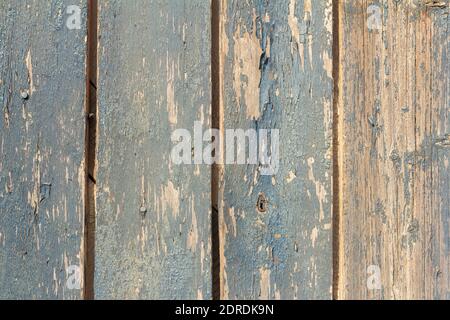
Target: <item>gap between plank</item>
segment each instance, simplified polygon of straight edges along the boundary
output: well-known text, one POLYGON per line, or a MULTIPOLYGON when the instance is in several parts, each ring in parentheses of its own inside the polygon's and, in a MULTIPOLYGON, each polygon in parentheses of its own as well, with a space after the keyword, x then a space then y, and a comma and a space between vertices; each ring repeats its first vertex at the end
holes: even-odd
POLYGON ((334 83, 333 96, 333 187, 333 236, 333 242, 332 246, 333 252, 333 283, 332 298, 338 301, 341 288, 340 282, 341 280, 342 246, 342 207, 342 171, 342 141, 343 125, 342 127, 343 116, 340 109, 342 105, 340 101, 341 97, 341 78, 342 74, 340 62, 341 39, 340 38, 341 10, 342 0, 333 0, 333 66, 333 79, 334 83))
POLYGON ((87 52, 86 75, 86 123, 85 146, 85 205, 84 238, 84 261, 83 298, 86 300, 94 300, 94 279, 95 257, 95 216, 96 208, 95 204, 96 180, 96 159, 97 137, 97 119, 98 115, 97 108, 97 49, 98 17, 98 5, 97 0, 88 0, 87 29, 87 52))
MULTIPOLYGON (((220 115, 221 99, 220 88, 221 88, 220 69, 221 68, 220 61, 220 0, 211 0, 211 62, 212 110, 212 129, 221 129, 223 120, 220 115)), ((212 166, 211 183, 211 194, 212 216, 211 222, 212 260, 212 294, 213 300, 220 300, 221 296, 220 265, 221 265, 220 256, 219 214, 219 193, 221 169, 219 165, 215 164, 212 166)))

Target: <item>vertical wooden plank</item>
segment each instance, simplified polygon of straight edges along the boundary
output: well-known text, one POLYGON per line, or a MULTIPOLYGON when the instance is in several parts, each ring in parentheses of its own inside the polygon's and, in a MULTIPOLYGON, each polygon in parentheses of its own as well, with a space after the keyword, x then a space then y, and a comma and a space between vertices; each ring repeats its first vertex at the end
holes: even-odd
POLYGON ((444 299, 449 297, 449 208, 448 132, 449 126, 448 79, 448 1, 344 1, 340 2, 339 14, 340 58, 339 100, 340 186, 340 230, 339 299, 444 299))
POLYGON ((186 129, 193 135, 194 121, 200 121, 204 130, 211 127, 210 40, 210 2, 202 0, 150 1, 99 1, 99 80, 98 84, 99 116, 98 141, 96 251, 95 294, 97 298, 156 299, 211 299, 211 207, 210 184, 211 168, 205 165, 176 165, 171 157, 172 146, 171 136, 175 129, 186 129))
POLYGON ((82 283, 77 282, 83 278, 84 167, 84 139, 85 123, 84 108, 85 102, 86 0, 70 1, 63 0, 43 1, 7 1, 0 1, 0 244, 0 299, 76 299, 82 297, 82 283), (67 10, 70 5, 77 5, 77 11, 67 10))
POLYGON ((426 211, 428 219, 427 240, 426 248, 432 248, 429 257, 429 271, 426 280, 426 298, 450 300, 450 164, 450 84, 449 80, 450 70, 449 56, 450 50, 450 36, 449 32, 450 20, 450 4, 448 0, 440 3, 445 5, 431 9, 431 39, 432 47, 431 62, 432 66, 431 79, 431 122, 430 127, 432 168, 431 166, 432 187, 427 190, 430 195, 432 204, 431 209, 426 211))
MULTIPOLYGON (((304 0, 276 1, 248 1, 222 0, 220 29, 221 91, 220 112, 222 135, 227 135, 226 129, 279 130, 279 165, 272 173, 263 171, 268 167, 260 164, 233 165, 228 162, 221 168, 218 206, 220 223, 222 299, 330 299, 332 292, 332 219, 331 215, 332 99, 332 2, 304 0)), ((276 132, 271 130, 269 147, 275 150, 276 132)), ((223 158, 232 146, 226 142, 223 158)), ((272 152, 272 161, 278 158, 272 152)))

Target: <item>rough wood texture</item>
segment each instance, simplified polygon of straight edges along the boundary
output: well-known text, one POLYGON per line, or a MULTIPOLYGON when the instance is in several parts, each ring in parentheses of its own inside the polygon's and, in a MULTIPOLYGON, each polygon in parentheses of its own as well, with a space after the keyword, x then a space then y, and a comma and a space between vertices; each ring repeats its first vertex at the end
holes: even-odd
POLYGON ((98 89, 99 107, 97 193, 95 294, 97 298, 195 299, 200 298, 211 299, 211 205, 210 184, 211 168, 205 165, 174 165, 171 158, 172 143, 171 136, 175 129, 184 128, 193 133, 194 121, 202 121, 204 130, 211 126, 210 41, 210 2, 203 0, 149 1, 99 1, 99 74, 98 89))
POLYGON ((449 203, 450 199, 449 177, 449 88, 448 35, 449 12, 448 1, 360 1, 346 0, 340 2, 339 14, 340 58, 340 98, 338 102, 340 146, 340 202, 341 222, 340 226, 339 299, 410 299, 414 298, 449 299, 450 267, 449 203), (374 269, 369 266, 378 266, 381 272, 381 289, 371 290, 366 284, 374 269), (381 13, 379 28, 372 24, 377 10, 381 13), (374 4, 379 8, 368 11, 369 6, 374 4))
POLYGON ((84 212, 84 164, 83 160, 85 120, 84 114, 85 94, 85 41, 86 1, 35 1, 1 0, 0 5, 0 210, 0 299, 76 299, 82 296, 81 290, 71 288, 77 287, 75 277, 69 288, 66 284, 72 266, 80 268, 82 280, 83 260, 83 249, 82 244, 84 212), (81 29, 69 30, 66 26, 67 19, 66 8, 70 5, 78 5, 81 10, 81 29))
POLYGON ((218 205, 220 223, 221 295, 222 299, 330 299, 332 284, 331 158, 332 154, 332 1, 293 0, 289 1, 252 1, 222 0, 220 28, 220 67, 221 71, 220 124, 223 133, 225 129, 279 129, 279 169, 272 175, 262 175, 262 165, 226 165, 221 168, 218 205))

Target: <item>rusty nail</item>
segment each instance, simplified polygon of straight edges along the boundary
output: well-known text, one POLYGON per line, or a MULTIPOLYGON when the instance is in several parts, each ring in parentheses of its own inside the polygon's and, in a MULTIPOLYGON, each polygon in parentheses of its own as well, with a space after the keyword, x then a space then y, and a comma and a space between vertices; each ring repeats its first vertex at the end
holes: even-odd
POLYGON ((262 213, 265 213, 267 210, 267 202, 268 202, 264 194, 262 193, 261 193, 258 198, 257 205, 257 210, 262 213))
POLYGON ((145 216, 147 212, 147 208, 143 206, 140 208, 140 214, 144 217, 145 216))
POLYGON ((20 95, 23 100, 27 100, 29 98, 29 94, 28 90, 24 89, 20 91, 20 95))

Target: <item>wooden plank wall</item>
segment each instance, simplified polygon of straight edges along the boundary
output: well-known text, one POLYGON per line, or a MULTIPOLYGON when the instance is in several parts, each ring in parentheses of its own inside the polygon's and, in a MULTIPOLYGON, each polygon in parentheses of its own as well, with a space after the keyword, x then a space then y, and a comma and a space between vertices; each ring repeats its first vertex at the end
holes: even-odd
POLYGON ((172 163, 171 152, 173 145, 171 137, 175 129, 187 129, 193 136, 194 122, 199 121, 205 130, 211 127, 211 92, 210 59, 211 55, 210 2, 203 0, 141 1, 99 1, 99 73, 98 92, 99 114, 97 171, 97 200, 95 284, 96 298, 197 299, 211 299, 211 167, 204 165, 179 165, 172 163))
POLYGON ((449 299, 450 285, 449 186, 449 98, 448 83, 449 69, 448 56, 449 40, 448 27, 449 21, 448 0, 437 3, 421 1, 342 1, 339 9, 340 67, 338 110, 339 114, 340 174, 340 226, 339 299, 449 299), (380 287, 366 286, 370 275, 380 276, 380 287))
MULTIPOLYGON (((220 110, 222 132, 230 129, 279 130, 278 148, 274 130, 270 134, 272 152, 280 151, 278 157, 272 153, 272 161, 278 161, 271 174, 259 158, 259 165, 226 165, 221 168, 218 201, 220 231, 221 297, 225 299, 330 299, 332 292, 332 182, 332 103, 333 99, 332 60, 332 1, 314 2, 310 0, 272 1, 231 1, 221 1, 220 47, 222 92, 220 110)), ((228 141, 224 149, 226 154, 231 146, 228 141)))
MULTIPOLYGON (((2 0, 0 10, 0 299, 122 299, 450 299, 450 226, 449 13, 449 0, 275 0, 100 0, 54 0, 42 2, 2 0), (197 140, 196 122, 202 132, 215 127, 224 145, 213 154, 223 162, 216 165, 175 163, 173 149, 180 140, 178 128, 197 140), (228 129, 255 130, 261 139, 269 129, 267 145, 273 162, 272 173, 260 156, 259 162, 236 165, 224 163, 234 141, 228 129), (67 28, 69 5, 80 7, 80 28, 67 28)), ((190 147, 184 154, 198 161, 209 139, 190 147)))
POLYGON ((83 267, 84 183, 85 84, 86 36, 86 1, 21 1, 0 1, 0 205, 0 298, 7 299, 77 299, 82 297, 81 284, 83 267), (78 5, 80 12, 80 29, 69 29, 66 23, 70 17, 66 10, 71 5, 78 5), (68 287, 67 280, 71 281, 68 287))

